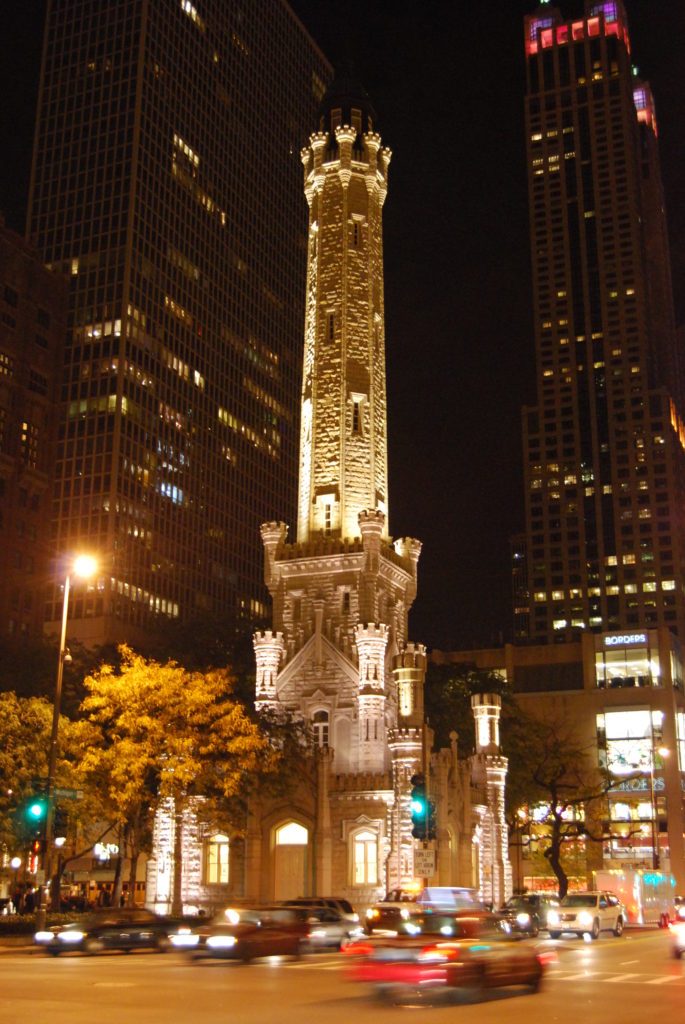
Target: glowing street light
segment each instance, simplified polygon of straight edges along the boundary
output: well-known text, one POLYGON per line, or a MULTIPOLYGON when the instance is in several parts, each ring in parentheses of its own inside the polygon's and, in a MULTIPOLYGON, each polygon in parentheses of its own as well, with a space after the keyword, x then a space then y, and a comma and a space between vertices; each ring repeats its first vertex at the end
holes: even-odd
POLYGON ((94 557, 80 554, 74 561, 65 579, 59 652, 55 693, 53 704, 52 726, 45 797, 47 804, 44 838, 44 883, 41 889, 40 903, 37 914, 37 929, 44 929, 46 921, 48 890, 51 878, 54 814, 54 801, 52 797, 54 786, 57 756, 58 734, 64 663, 67 659, 66 636, 70 582, 71 574, 84 578, 92 576, 98 567, 94 557))

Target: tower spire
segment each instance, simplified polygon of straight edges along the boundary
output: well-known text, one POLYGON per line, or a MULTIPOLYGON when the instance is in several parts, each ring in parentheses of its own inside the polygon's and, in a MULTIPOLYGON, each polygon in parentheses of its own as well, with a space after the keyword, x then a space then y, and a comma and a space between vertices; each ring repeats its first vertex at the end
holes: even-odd
POLYGON ((347 74, 337 77, 321 103, 319 128, 302 152, 305 192, 309 206, 308 261, 302 401, 297 541, 304 542, 314 536, 328 535, 347 539, 359 536, 358 518, 361 511, 378 509, 384 513, 387 533, 388 494, 382 227, 382 209, 386 194, 390 153, 375 130, 375 112, 364 89, 347 74))

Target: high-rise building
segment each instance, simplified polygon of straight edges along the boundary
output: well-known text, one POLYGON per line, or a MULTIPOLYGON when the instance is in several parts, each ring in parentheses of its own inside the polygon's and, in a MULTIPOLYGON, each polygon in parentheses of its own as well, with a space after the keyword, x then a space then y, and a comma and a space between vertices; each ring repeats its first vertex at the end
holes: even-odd
MULTIPOLYGON (((100 559, 97 583, 71 606, 75 632, 92 641, 132 638, 164 621, 231 612, 259 617, 266 601, 258 524, 285 510, 296 515, 298 419, 307 223, 301 204, 300 153, 330 75, 330 66, 285 2, 272 0, 49 0, 26 231, 48 263, 70 276, 70 297, 52 514, 54 548, 60 552, 88 549, 100 559)), ((46 618, 57 619, 62 597, 56 590, 46 618)))
POLYGON ((48 543, 51 503, 50 486, 56 424, 56 397, 59 390, 66 311, 67 286, 63 277, 46 269, 35 249, 6 227, 0 216, 0 527, 4 541, 0 546, 0 635, 38 633, 42 628, 45 589, 51 573, 53 553, 48 543))
POLYGON ((523 412, 526 501, 526 549, 530 599, 529 638, 565 641, 585 630, 598 632, 666 627, 685 637, 685 538, 682 505, 685 488, 685 419, 674 329, 668 248, 658 160, 656 119, 649 85, 635 76, 626 15, 622 1, 589 2, 579 19, 565 22, 557 8, 545 3, 524 20, 527 79, 526 118, 538 405, 523 412))

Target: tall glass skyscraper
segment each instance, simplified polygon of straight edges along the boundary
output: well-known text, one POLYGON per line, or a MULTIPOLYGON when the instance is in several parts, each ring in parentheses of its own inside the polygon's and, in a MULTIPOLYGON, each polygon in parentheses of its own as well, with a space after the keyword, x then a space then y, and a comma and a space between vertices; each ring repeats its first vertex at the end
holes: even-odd
POLYGON ((546 3, 524 20, 527 79, 526 118, 538 403, 523 414, 529 614, 526 624, 518 621, 519 638, 566 640, 582 632, 667 627, 684 636, 685 541, 683 507, 685 488, 685 418, 674 328, 669 259, 658 158, 656 116, 649 86, 634 72, 626 14, 621 0, 588 3, 576 21, 564 21, 558 9, 546 3))
MULTIPOLYGON (((332 70, 286 2, 268 0, 49 0, 26 232, 49 264, 68 275, 71 287, 52 516, 54 548, 62 556, 85 548, 99 557, 99 576, 87 594, 75 598, 70 618, 84 640, 132 639, 163 621, 230 612, 259 617, 266 596, 259 524, 296 507, 298 428, 308 211, 302 200, 300 154, 332 70)), ((46 618, 57 619, 62 599, 56 587, 46 618)))

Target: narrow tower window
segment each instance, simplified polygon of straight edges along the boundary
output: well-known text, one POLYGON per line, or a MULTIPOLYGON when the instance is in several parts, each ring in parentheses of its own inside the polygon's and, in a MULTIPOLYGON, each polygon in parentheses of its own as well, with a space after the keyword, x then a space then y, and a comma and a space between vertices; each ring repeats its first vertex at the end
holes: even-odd
POLYGON ((312 726, 315 745, 319 748, 324 749, 329 747, 329 716, 327 711, 320 710, 315 712, 312 718, 312 726))
POLYGON ((362 397, 353 397, 352 410, 352 435, 362 435, 362 397))

